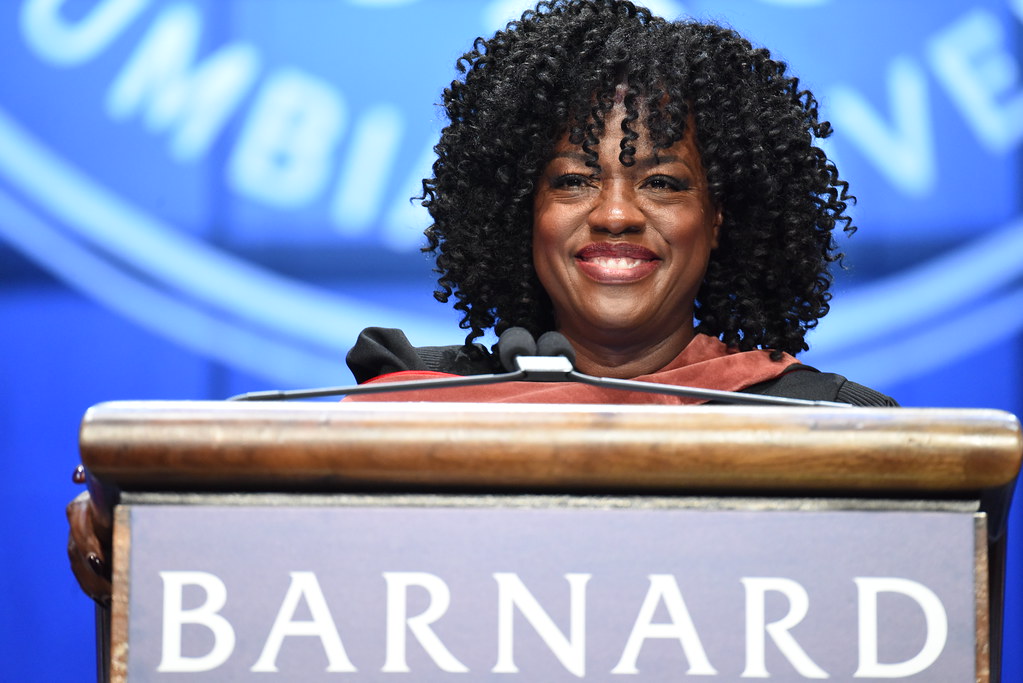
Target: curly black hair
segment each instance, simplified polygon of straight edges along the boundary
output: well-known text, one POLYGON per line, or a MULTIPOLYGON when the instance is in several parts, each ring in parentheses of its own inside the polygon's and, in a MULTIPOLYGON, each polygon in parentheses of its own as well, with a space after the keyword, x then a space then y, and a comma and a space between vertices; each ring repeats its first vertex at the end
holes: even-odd
POLYGON ((698 330, 741 350, 760 348, 795 354, 808 348, 804 336, 829 309, 830 264, 840 259, 832 234, 837 222, 849 233, 855 230, 845 210, 854 197, 814 139, 830 135, 830 123, 819 120, 817 102, 767 49, 756 48, 731 29, 694 21, 668 22, 625 0, 553 0, 541 2, 490 39, 476 38, 472 49, 457 61, 460 77, 444 90, 443 101, 449 120, 437 146, 432 178, 423 181, 423 202, 433 219, 424 251, 436 254, 437 300, 447 302, 453 294, 469 344, 491 326, 498 332, 519 325, 538 335, 555 327, 553 309, 532 265, 533 191, 558 139, 565 135, 596 163, 596 147, 619 86, 625 88, 625 109, 620 158, 624 165, 632 164, 637 122, 646 128, 655 149, 663 149, 682 139, 692 120, 711 198, 723 209, 723 223, 694 307, 698 330))

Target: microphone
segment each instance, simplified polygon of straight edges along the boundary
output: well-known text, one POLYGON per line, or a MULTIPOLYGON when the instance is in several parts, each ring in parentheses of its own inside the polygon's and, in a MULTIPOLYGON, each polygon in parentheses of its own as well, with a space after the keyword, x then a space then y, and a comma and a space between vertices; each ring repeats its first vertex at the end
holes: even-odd
MULTIPOLYGON (((577 372, 574 368, 575 350, 564 335, 556 331, 547 331, 536 341, 536 357, 522 356, 515 359, 518 368, 525 371, 529 381, 572 381, 600 387, 718 401, 734 404, 755 404, 848 407, 848 404, 771 396, 664 384, 626 379, 599 377, 577 372)), ((522 328, 511 328, 528 334, 522 328)))
POLYGON ((501 364, 509 371, 505 373, 449 377, 377 384, 347 386, 294 390, 276 390, 249 392, 229 397, 227 401, 257 401, 305 399, 347 395, 382 393, 439 388, 452 388, 484 385, 507 381, 565 381, 566 372, 573 368, 569 362, 565 368, 565 359, 555 359, 560 362, 556 373, 552 373, 536 362, 540 358, 535 355, 537 348, 532 334, 522 327, 512 327, 501 334, 497 344, 497 351, 501 364), (535 360, 529 368, 520 368, 520 361, 527 358, 535 360))
POLYGON ((537 355, 542 356, 562 356, 568 359, 570 363, 574 364, 576 356, 574 348, 564 335, 556 331, 550 331, 543 333, 537 342, 537 355))
POLYGON ((501 364, 509 372, 498 374, 472 375, 355 386, 283 391, 279 390, 251 392, 230 397, 228 401, 285 400, 335 396, 474 386, 510 381, 529 381, 548 382, 573 381, 599 387, 717 401, 732 404, 835 407, 848 408, 850 404, 819 400, 802 399, 673 385, 627 379, 599 377, 577 372, 574 368, 575 350, 565 336, 556 331, 548 331, 536 341, 529 331, 521 327, 512 327, 505 331, 498 340, 497 351, 501 364))
MULTIPOLYGON (((497 344, 498 355, 502 366, 509 372, 514 372, 519 369, 515 361, 519 356, 536 356, 538 351, 538 345, 533 336, 529 331, 521 327, 512 327, 501 334, 497 344)), ((539 354, 543 355, 557 355, 555 354, 539 354)))

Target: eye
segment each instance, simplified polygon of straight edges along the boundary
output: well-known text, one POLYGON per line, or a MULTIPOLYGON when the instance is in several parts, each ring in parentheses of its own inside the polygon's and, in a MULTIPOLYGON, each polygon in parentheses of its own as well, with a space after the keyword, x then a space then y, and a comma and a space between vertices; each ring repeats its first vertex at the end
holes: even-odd
POLYGON ((589 186, 592 182, 590 177, 582 174, 570 173, 572 174, 564 174, 553 177, 550 181, 551 187, 555 189, 575 189, 589 186))
POLYGON ((690 189, 689 180, 665 175, 656 175, 644 180, 643 187, 656 190, 662 190, 679 192, 690 189))

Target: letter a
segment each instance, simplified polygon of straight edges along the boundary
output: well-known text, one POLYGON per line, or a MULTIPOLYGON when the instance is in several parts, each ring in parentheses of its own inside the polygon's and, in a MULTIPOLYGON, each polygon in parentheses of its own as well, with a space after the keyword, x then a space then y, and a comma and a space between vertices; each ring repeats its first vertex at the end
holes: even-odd
POLYGON ((314 573, 305 571, 290 572, 291 582, 260 657, 250 670, 254 672, 277 672, 276 659, 285 636, 316 636, 320 638, 328 660, 327 672, 352 672, 357 671, 347 656, 322 592, 314 573), (293 617, 299 603, 304 597, 312 617, 310 621, 294 621, 293 617))
POLYGON ((670 575, 649 575, 650 585, 620 660, 611 673, 616 674, 638 674, 637 659, 645 640, 649 638, 666 638, 679 640, 690 666, 687 675, 713 675, 717 674, 708 659, 674 576, 670 575), (664 624, 653 624, 652 620, 658 605, 663 601, 672 623, 664 624))

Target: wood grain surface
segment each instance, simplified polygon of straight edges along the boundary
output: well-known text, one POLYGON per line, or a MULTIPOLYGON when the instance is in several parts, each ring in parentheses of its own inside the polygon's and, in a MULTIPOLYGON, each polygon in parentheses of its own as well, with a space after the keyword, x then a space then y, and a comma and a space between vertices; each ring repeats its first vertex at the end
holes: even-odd
POLYGON ((112 402, 91 407, 82 421, 80 439, 82 460, 91 473, 126 490, 225 489, 302 490, 353 490, 383 486, 474 487, 509 489, 720 491, 974 492, 1006 485, 1018 474, 1023 448, 1019 421, 1009 413, 991 410, 694 406, 519 405, 434 403, 112 402))

